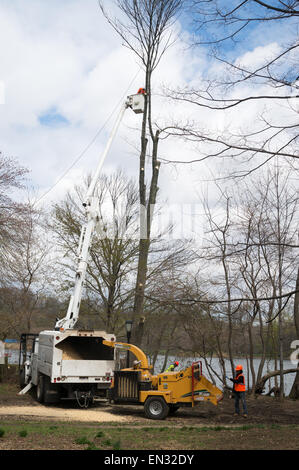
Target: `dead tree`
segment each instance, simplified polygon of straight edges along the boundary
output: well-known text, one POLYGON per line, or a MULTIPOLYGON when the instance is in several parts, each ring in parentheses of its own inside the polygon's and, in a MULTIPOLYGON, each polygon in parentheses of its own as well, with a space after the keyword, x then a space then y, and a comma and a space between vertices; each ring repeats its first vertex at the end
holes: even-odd
MULTIPOLYGON (((103 2, 99 2, 102 11, 109 23, 119 35, 124 43, 138 58, 144 70, 145 104, 142 123, 139 163, 139 199, 141 216, 140 225, 141 231, 139 245, 139 253, 133 314, 133 320, 135 324, 140 320, 140 330, 143 328, 144 306, 144 297, 147 278, 147 272, 151 235, 152 218, 157 199, 160 164, 158 157, 160 130, 154 128, 152 116, 152 76, 166 50, 173 42, 171 26, 182 6, 182 0, 123 0, 114 0, 115 4, 118 8, 120 18, 114 18, 105 10, 103 2), (151 141, 151 174, 148 180, 146 174, 146 159, 149 140, 151 141)), ((139 344, 143 336, 140 331, 135 334, 139 344)))

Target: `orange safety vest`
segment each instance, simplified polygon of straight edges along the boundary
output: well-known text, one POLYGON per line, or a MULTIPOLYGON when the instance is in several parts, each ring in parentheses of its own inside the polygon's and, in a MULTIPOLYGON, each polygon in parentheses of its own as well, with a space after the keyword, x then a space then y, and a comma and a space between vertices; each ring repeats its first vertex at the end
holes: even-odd
POLYGON ((234 390, 237 392, 242 392, 246 390, 245 383, 245 379, 243 374, 239 374, 238 377, 239 379, 239 377, 243 377, 244 381, 244 383, 234 383, 234 390))

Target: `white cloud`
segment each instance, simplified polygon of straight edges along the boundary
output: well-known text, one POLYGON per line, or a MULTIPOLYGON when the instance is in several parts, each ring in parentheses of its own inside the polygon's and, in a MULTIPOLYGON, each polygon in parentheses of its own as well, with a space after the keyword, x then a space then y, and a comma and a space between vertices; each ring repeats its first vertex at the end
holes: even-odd
POLYGON ((246 53, 241 56, 236 60, 235 64, 240 67, 251 70, 257 69, 259 66, 263 66, 267 60, 269 63, 272 59, 276 58, 281 50, 281 46, 276 42, 271 42, 271 43, 261 46, 256 47, 252 50, 247 51, 246 53))
MULTIPOLYGON (((142 72, 134 54, 121 45, 120 39, 101 15, 97 2, 93 0, 26 0, 26 8, 23 0, 2 0, 0 6, 0 29, 4 40, 0 44, 1 65, 0 80, 5 83, 6 97, 5 104, 0 106, 1 150, 4 154, 18 158, 19 162, 30 169, 32 181, 39 196, 47 192, 54 185, 53 190, 47 194, 44 201, 50 201, 62 196, 64 191, 94 169, 105 144, 122 99, 144 85, 142 72), (67 120, 69 124, 52 128, 41 124, 39 117, 53 109, 67 120), (92 145, 80 156, 104 124, 106 124, 92 145), (60 182, 55 184, 69 167, 73 167, 60 182)), ((201 126, 222 130, 229 124, 236 127, 252 121, 257 109, 254 102, 243 117, 236 113, 215 116, 206 110, 185 104, 171 103, 161 96, 161 84, 177 86, 200 82, 203 73, 209 66, 204 50, 199 48, 195 50, 186 49, 184 38, 188 33, 182 31, 181 38, 166 52, 153 76, 153 117, 162 125, 175 121, 196 119, 201 126)), ((171 201, 189 203, 198 198, 197 193, 204 179, 210 178, 210 171, 217 171, 219 160, 191 166, 162 166, 160 182, 162 197, 171 201)), ((104 171, 110 172, 119 167, 124 168, 128 175, 137 177, 139 137, 138 133, 141 117, 128 110, 104 166, 104 171)), ((172 160, 191 160, 198 157, 193 145, 169 139, 160 143, 162 157, 172 160)), ((264 55, 276 52, 278 45, 272 41, 268 45, 249 51, 238 60, 245 64, 258 65, 264 55)), ((174 31, 179 32, 179 24, 174 31)))

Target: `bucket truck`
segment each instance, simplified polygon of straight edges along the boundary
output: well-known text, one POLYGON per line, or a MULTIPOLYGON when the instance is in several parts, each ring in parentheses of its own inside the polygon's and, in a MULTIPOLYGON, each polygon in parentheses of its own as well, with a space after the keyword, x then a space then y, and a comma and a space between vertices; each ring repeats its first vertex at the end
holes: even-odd
POLYGON ((54 330, 43 331, 36 335, 26 333, 21 336, 19 365, 21 390, 18 394, 23 394, 33 387, 36 387, 36 394, 38 402, 55 402, 61 399, 76 399, 81 406, 87 407, 94 397, 105 396, 111 382, 115 367, 115 357, 114 350, 104 344, 104 341, 115 341, 115 336, 104 331, 82 331, 75 328, 79 315, 80 306, 85 279, 90 248, 95 230, 100 223, 99 199, 97 195, 97 185, 103 164, 126 110, 130 107, 137 115, 144 112, 144 94, 139 93, 127 97, 120 110, 109 138, 87 191, 83 204, 86 214, 86 221, 81 230, 77 255, 77 265, 73 293, 70 298, 66 316, 61 319, 57 319, 54 330), (31 351, 27 347, 27 339, 32 339, 31 351))

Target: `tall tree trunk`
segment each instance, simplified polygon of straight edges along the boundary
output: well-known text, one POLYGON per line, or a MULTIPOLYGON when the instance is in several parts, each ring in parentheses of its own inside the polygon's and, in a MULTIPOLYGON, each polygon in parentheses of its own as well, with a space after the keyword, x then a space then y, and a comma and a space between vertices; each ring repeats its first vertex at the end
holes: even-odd
POLYGON ((141 144, 139 172, 139 197, 141 216, 141 224, 143 228, 146 221, 145 233, 141 234, 139 245, 139 258, 137 271, 133 312, 134 325, 138 321, 139 325, 133 329, 133 340, 142 341, 144 321, 138 319, 143 318, 144 296, 147 277, 148 258, 150 245, 151 226, 153 209, 156 203, 157 187, 160 165, 157 159, 157 153, 159 138, 159 130, 154 134, 151 112, 151 77, 153 72, 159 64, 161 58, 172 42, 170 40, 171 34, 167 33, 167 40, 164 34, 182 8, 184 2, 180 0, 114 0, 121 13, 120 19, 112 17, 106 13, 101 0, 98 1, 102 12, 110 24, 120 36, 124 44, 131 49, 141 62, 145 71, 145 104, 141 134, 141 144), (147 131, 148 129, 153 148, 151 157, 152 163, 152 171, 149 191, 147 195, 145 174, 146 152, 148 142, 147 131))
POLYGON ((254 366, 253 355, 254 348, 253 344, 252 331, 252 327, 254 319, 254 317, 249 321, 248 325, 249 347, 249 361, 251 374, 252 380, 252 390, 255 390, 256 378, 254 366))
MULTIPOLYGON (((296 332, 297 339, 299 339, 299 269, 298 267, 296 285, 296 290, 294 302, 294 320, 296 332)), ((299 370, 296 373, 295 379, 290 392, 289 397, 293 399, 299 399, 299 370)), ((297 366, 299 368, 299 360, 297 366)))

